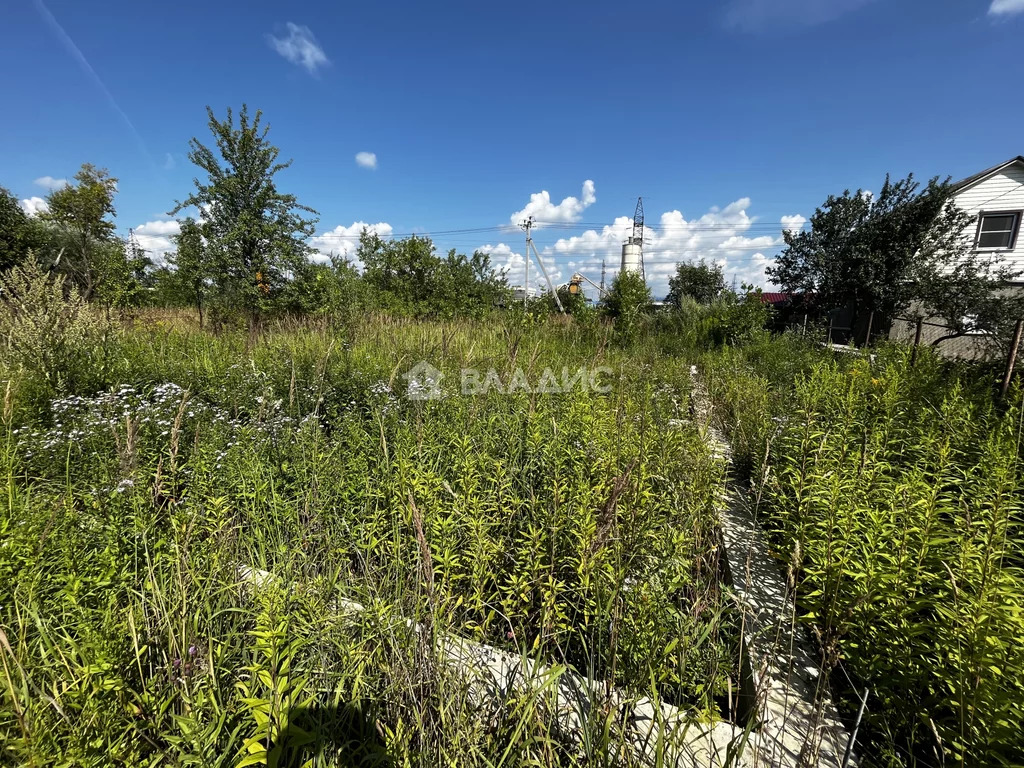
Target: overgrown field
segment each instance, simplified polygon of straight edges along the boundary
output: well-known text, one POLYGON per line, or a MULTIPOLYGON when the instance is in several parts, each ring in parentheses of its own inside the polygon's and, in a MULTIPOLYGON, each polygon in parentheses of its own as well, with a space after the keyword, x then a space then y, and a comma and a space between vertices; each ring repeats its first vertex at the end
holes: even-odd
POLYGON ((566 738, 541 690, 481 702, 443 656, 441 637, 460 637, 598 679, 633 696, 671 702, 701 721, 735 713, 739 627, 733 601, 722 587, 714 499, 725 478, 689 415, 689 363, 698 360, 734 449, 734 474, 749 482, 754 508, 797 595, 799 618, 816 638, 843 714, 853 722, 861 692, 870 691, 857 749, 865 765, 1008 765, 1024 763, 1024 637, 1021 508, 1022 392, 997 403, 985 369, 951 367, 924 352, 912 368, 906 349, 882 346, 875 357, 839 356, 789 335, 708 332, 725 327, 709 315, 650 323, 622 334, 600 320, 559 320, 512 311, 480 321, 432 322, 370 317, 333 328, 328 321, 280 322, 259 334, 201 331, 184 314, 149 311, 127 326, 108 326, 83 312, 41 317, 10 332, 4 349, 2 459, 8 489, 0 517, 0 762, 12 765, 108 765, 361 764, 612 765, 626 757, 621 711, 595 708, 579 737, 566 738), (274 574, 260 589, 244 578, 250 566, 274 574), (438 367, 443 378, 422 378, 421 361, 438 367), (462 392, 462 368, 479 391, 462 392))
POLYGON ((912 369, 907 349, 882 348, 877 358, 824 356, 791 337, 720 352, 707 359, 706 367, 723 415, 751 477, 755 507, 797 592, 800 615, 816 636, 847 716, 855 718, 859 695, 870 688, 859 751, 868 765, 1018 765, 1024 762, 1024 596, 1021 454, 1022 423, 1021 390, 1016 390, 1006 404, 994 403, 993 376, 978 368, 951 368, 924 354, 912 369))
POLYGON ((553 666, 568 665, 631 693, 670 701, 704 720, 727 715, 736 681, 738 631, 721 588, 713 496, 723 477, 688 418, 688 365, 654 348, 619 349, 607 325, 559 323, 512 313, 488 322, 448 324, 377 319, 339 329, 299 323, 254 335, 200 332, 176 315, 147 314, 131 328, 86 333, 87 356, 63 349, 63 370, 47 368, 25 343, 8 347, 0 458, 7 485, 0 518, 0 763, 12 765, 233 765, 244 759, 283 764, 318 758, 317 765, 396 764, 605 764, 617 761, 620 713, 595 711, 582 739, 564 740, 540 697, 525 695, 481 706, 440 658, 436 641, 442 632, 484 642, 553 666), (601 365, 600 392, 576 382, 568 392, 460 394, 459 368, 493 369, 505 389, 518 368, 533 389, 547 367, 561 384, 601 365), (444 371, 438 399, 411 399, 404 373, 423 360, 444 371), (255 592, 240 576, 248 565, 270 571, 277 581, 255 592), (341 600, 359 601, 366 609, 355 616, 337 610, 341 600))

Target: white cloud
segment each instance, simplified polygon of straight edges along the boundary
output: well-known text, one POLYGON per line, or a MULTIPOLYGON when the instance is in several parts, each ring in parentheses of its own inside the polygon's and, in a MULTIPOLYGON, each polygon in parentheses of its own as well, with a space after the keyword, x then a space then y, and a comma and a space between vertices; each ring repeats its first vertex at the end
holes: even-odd
POLYGON ((168 236, 180 234, 180 222, 173 220, 155 220, 143 224, 134 229, 134 233, 139 234, 168 236))
POLYGON ((540 228, 546 223, 572 223, 580 220, 584 210, 596 201, 595 186, 593 180, 585 180, 583 185, 580 199, 570 195, 557 204, 552 203, 550 195, 547 190, 532 194, 529 203, 521 210, 513 214, 510 218, 511 223, 516 226, 531 215, 539 222, 535 227, 540 228))
POLYGON ((180 222, 173 220, 154 220, 142 224, 132 229, 132 233, 137 243, 155 263, 161 264, 165 263, 167 255, 176 249, 171 238, 180 232, 180 222))
POLYGON ((34 180, 34 184, 45 189, 54 190, 61 188, 68 185, 67 179, 63 178, 56 178, 46 175, 34 180))
POLYGON ((375 233, 382 238, 389 238, 393 232, 393 228, 390 224, 383 222, 372 224, 360 221, 356 221, 350 226, 339 225, 330 231, 310 238, 309 245, 319 253, 313 258, 318 261, 326 261, 330 255, 338 256, 355 261, 355 253, 358 247, 360 235, 364 229, 369 232, 375 233))
POLYGON ((163 170, 170 170, 175 167, 176 163, 174 156, 170 153, 165 153, 165 160, 163 164, 163 170))
POLYGON ((373 169, 377 169, 377 157, 375 153, 371 152, 362 151, 355 154, 355 161, 357 165, 364 168, 373 169))
POLYGON ((20 205, 23 211, 29 216, 33 217, 49 210, 47 202, 42 197, 34 196, 20 201, 20 205))
POLYGON ((491 258, 491 264, 495 269, 506 271, 510 284, 522 284, 524 272, 524 265, 525 261, 522 253, 513 251, 511 247, 503 242, 496 245, 486 244, 474 250, 489 254, 491 258))
POLYGON ((790 231, 796 233, 800 231, 804 223, 806 223, 807 219, 801 215, 797 214, 793 215, 783 215, 780 220, 783 231, 790 231))
POLYGON ((991 16, 1006 16, 1024 12, 1024 0, 993 0, 988 12, 991 16))
MULTIPOLYGON (((490 254, 493 268, 505 272, 510 286, 523 287, 525 274, 525 260, 522 252, 513 251, 512 247, 503 242, 496 245, 483 245, 473 250, 490 254)), ((552 282, 556 287, 564 281, 563 271, 558 264, 555 256, 550 253, 542 253, 543 264, 552 282)), ((536 256, 531 255, 529 283, 532 292, 547 290, 546 281, 536 261, 536 256)))
MULTIPOLYGON (((721 266, 728 282, 768 285, 764 269, 772 263, 771 253, 782 245, 781 228, 804 223, 803 217, 796 215, 783 217, 779 225, 759 224, 748 212, 752 203, 749 198, 742 198, 723 208, 714 207, 700 217, 688 219, 678 210, 663 212, 657 222, 645 227, 644 238, 645 272, 654 297, 660 298, 667 293, 668 281, 678 262, 704 260, 721 266)), ((607 269, 608 284, 619 270, 622 242, 632 234, 632 217, 622 216, 600 230, 588 230, 578 235, 559 239, 541 250, 546 265, 561 273, 560 265, 566 266, 566 275, 576 270, 599 283, 603 261, 607 269)), ((522 261, 518 261, 519 271, 512 274, 516 277, 521 274, 522 261)))
POLYGON ((324 51, 315 38, 311 30, 307 27, 288 22, 286 26, 288 32, 286 36, 279 38, 272 35, 268 36, 268 40, 272 48, 289 62, 304 67, 312 74, 320 67, 330 63, 324 51))
MULTIPOLYGON (((726 6, 725 17, 726 25, 747 32, 759 32, 781 28, 808 27, 828 22, 871 3, 876 0, 733 0, 726 6)), ((1018 2, 1021 0, 996 0, 996 2, 1018 2)))

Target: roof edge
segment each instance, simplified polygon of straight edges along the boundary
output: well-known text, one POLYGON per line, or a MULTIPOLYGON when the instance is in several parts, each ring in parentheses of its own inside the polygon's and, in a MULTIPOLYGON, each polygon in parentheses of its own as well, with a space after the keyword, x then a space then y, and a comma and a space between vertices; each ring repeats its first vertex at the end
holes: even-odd
POLYGON ((975 174, 953 184, 952 188, 958 192, 981 181, 1011 165, 1018 163, 1024 164, 1024 155, 1019 155, 1004 162, 985 170, 975 174))

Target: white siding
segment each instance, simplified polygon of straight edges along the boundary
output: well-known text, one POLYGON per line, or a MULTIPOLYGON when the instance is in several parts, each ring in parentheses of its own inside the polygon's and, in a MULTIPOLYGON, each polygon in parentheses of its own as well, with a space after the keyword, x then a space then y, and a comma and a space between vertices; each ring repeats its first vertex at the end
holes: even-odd
MULTIPOLYGON (((956 204, 974 217, 984 212, 1005 211, 1024 211, 1024 163, 1016 162, 993 175, 965 189, 955 197, 956 204)), ((984 250, 985 254, 993 254, 1006 261, 1016 270, 1024 270, 1024 232, 1019 232, 1014 250, 984 250)), ((973 245, 976 234, 976 225, 967 231, 973 245)))

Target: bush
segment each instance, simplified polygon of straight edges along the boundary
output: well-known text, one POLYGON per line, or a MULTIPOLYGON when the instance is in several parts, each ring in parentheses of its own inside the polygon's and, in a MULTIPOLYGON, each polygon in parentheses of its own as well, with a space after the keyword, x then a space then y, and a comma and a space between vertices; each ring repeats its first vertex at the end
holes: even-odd
POLYGON ((605 298, 604 311, 607 316, 614 319, 616 336, 621 343, 628 344, 636 340, 646 320, 652 304, 651 293, 644 279, 640 274, 629 271, 620 271, 613 281, 611 288, 605 298))
POLYGON ((885 344, 871 358, 831 353, 793 334, 706 353, 703 365, 719 414, 727 421, 740 473, 752 473, 754 511, 780 557, 788 562, 801 620, 815 632, 827 667, 843 667, 832 676, 841 713, 856 717, 859 691, 872 690, 860 736, 869 765, 929 764, 1019 765, 1023 756, 1019 734, 1024 726, 1024 624, 1018 607, 1024 590, 1020 536, 1022 486, 1019 469, 1020 390, 1001 408, 992 405, 990 385, 979 372, 945 365, 925 349, 911 368, 907 348, 885 344))
POLYGON ((16 267, 0 278, 0 332, 3 336, 2 360, 9 373, 21 371, 44 383, 47 389, 56 393, 68 392, 90 387, 95 377, 95 351, 103 331, 103 324, 74 287, 65 287, 60 280, 43 272, 33 255, 24 264, 16 267))
POLYGON ((740 297, 735 294, 727 292, 711 303, 704 305, 687 296, 678 297, 674 310, 658 316, 655 327, 663 333, 665 343, 678 351, 687 350, 708 350, 727 345, 732 345, 756 340, 762 335, 771 315, 771 308, 760 300, 760 293, 756 292, 740 297))

